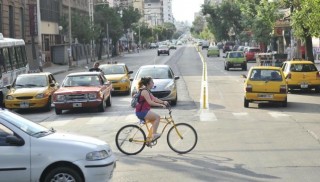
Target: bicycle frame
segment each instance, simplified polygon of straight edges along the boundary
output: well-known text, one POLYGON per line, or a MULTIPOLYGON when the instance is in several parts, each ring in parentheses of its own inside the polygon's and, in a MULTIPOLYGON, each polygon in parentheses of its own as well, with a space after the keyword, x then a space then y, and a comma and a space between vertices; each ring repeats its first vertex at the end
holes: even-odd
MULTIPOLYGON (((162 135, 167 127, 167 126, 172 124, 175 129, 175 130, 180 138, 183 139, 182 135, 181 135, 176 126, 171 114, 171 109, 169 109, 169 117, 165 116, 164 117, 160 117, 160 123, 165 123, 165 124, 162 129, 161 133, 161 137, 162 135)), ((137 140, 133 139, 135 135, 134 133, 132 140, 130 141, 138 142, 142 142, 146 143, 147 142, 151 142, 153 141, 152 136, 152 129, 150 125, 149 126, 150 121, 149 123, 148 121, 143 124, 139 124, 139 129, 143 130, 143 128, 145 125, 148 132, 147 140, 137 140)))

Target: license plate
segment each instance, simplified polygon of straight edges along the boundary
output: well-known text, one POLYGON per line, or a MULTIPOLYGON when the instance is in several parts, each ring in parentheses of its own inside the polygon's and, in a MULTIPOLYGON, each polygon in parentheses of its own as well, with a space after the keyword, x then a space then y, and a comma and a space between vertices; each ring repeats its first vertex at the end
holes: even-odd
POLYGON ((29 108, 29 102, 27 101, 24 101, 20 102, 20 108, 29 108))
POLYGON ((73 107, 82 107, 82 103, 73 103, 73 107))
POLYGON ((301 85, 301 88, 308 88, 308 83, 301 83, 300 87, 301 85))
POLYGON ((241 64, 234 64, 234 66, 241 66, 241 64))
POLYGON ((264 98, 271 99, 273 98, 273 94, 258 94, 259 99, 260 98, 264 98))

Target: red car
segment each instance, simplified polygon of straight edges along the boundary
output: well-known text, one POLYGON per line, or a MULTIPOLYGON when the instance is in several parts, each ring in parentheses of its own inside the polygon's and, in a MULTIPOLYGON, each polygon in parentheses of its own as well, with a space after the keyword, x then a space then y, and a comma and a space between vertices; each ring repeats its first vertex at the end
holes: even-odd
POLYGON ((53 96, 53 100, 55 105, 55 111, 57 115, 61 114, 63 110, 69 110, 77 108, 98 108, 98 112, 104 112, 107 106, 111 106, 111 98, 112 84, 105 77, 102 72, 80 72, 78 73, 72 73, 66 76, 60 88, 55 92, 53 96))
POLYGON ((245 52, 246 61, 256 61, 255 54, 261 52, 260 48, 256 47, 250 47, 249 49, 248 47, 246 54, 245 52))

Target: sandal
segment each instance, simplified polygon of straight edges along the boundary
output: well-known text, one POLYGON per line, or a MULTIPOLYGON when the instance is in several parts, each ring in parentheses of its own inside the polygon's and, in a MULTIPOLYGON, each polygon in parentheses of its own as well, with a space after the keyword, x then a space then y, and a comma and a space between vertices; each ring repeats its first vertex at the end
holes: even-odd
POLYGON ((160 133, 157 133, 153 134, 153 140, 157 140, 161 135, 160 133))

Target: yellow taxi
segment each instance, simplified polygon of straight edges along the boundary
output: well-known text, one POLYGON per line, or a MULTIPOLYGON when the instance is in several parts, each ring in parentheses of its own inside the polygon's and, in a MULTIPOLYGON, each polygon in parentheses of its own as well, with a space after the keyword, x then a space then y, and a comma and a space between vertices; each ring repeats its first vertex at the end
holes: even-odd
POLYGON ((320 75, 318 70, 314 63, 310 61, 302 60, 293 60, 291 61, 287 61, 283 63, 282 68, 283 71, 286 79, 289 91, 296 89, 305 90, 303 89, 310 90, 315 89, 316 92, 320 92, 320 75))
POLYGON ((59 85, 52 74, 48 72, 44 72, 40 73, 36 73, 22 74, 17 76, 17 77, 11 85, 5 86, 8 90, 4 103, 6 108, 11 109, 18 109, 39 108, 43 108, 49 111, 51 110, 52 99, 52 95, 59 87, 59 85))
POLYGON ((276 102, 280 103, 283 107, 287 107, 287 87, 285 77, 281 68, 277 67, 269 66, 254 66, 250 68, 247 76, 243 75, 244 78, 246 78, 244 85, 245 96, 244 97, 244 107, 249 107, 249 102, 276 102))
POLYGON ((111 81, 113 88, 113 92, 123 93, 130 94, 131 88, 130 74, 134 73, 132 72, 134 71, 129 71, 128 67, 123 63, 113 63, 109 64, 103 64, 98 67, 103 71, 104 75, 107 79, 107 80, 111 81))

